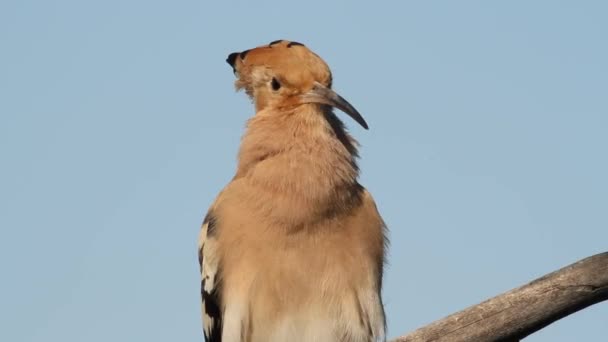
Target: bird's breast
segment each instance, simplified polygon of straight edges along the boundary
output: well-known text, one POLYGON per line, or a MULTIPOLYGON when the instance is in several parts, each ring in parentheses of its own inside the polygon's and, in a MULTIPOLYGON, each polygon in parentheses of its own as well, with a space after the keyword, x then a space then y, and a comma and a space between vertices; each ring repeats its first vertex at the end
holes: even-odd
POLYGON ((367 337, 369 318, 361 317, 361 311, 377 311, 380 301, 370 302, 365 300, 378 294, 375 276, 377 263, 371 250, 370 241, 365 239, 365 232, 358 231, 363 228, 350 224, 350 220, 329 219, 325 222, 319 222, 313 227, 303 227, 299 230, 288 231, 280 227, 261 224, 257 227, 255 222, 241 222, 243 230, 240 234, 235 232, 232 239, 222 239, 222 243, 230 243, 230 248, 224 248, 232 254, 223 256, 223 266, 227 273, 224 283, 224 298, 234 297, 231 293, 240 293, 246 299, 247 309, 239 314, 244 315, 243 321, 248 322, 245 327, 253 337, 250 341, 335 341, 340 340, 337 336, 344 330, 360 333, 367 337))

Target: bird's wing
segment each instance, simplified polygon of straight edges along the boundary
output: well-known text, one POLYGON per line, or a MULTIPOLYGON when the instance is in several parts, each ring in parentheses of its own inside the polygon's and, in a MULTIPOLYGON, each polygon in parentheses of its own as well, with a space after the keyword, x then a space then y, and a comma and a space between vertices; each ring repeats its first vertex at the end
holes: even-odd
POLYGON ((221 342, 222 336, 222 305, 218 287, 219 275, 219 260, 217 250, 217 240, 215 236, 215 231, 217 228, 217 221, 210 209, 205 217, 199 237, 199 249, 198 254, 201 273, 201 284, 202 306, 204 335, 206 342, 221 342))

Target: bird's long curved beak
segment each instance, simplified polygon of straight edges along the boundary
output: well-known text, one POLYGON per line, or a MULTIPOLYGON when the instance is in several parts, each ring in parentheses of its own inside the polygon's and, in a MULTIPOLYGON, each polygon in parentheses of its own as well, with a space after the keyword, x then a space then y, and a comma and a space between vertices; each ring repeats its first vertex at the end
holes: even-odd
POLYGON ((351 104, 330 88, 326 87, 316 81, 312 89, 308 92, 302 95, 301 96, 301 103, 315 103, 328 105, 337 108, 347 114, 363 127, 368 130, 368 125, 361 115, 351 104))

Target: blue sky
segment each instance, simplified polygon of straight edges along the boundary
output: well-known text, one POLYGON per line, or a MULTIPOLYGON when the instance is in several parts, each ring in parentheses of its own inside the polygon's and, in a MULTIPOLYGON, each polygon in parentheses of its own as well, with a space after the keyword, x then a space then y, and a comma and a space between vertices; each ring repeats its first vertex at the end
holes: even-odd
MULTIPOLYGON (((232 71, 224 61, 228 54, 283 38, 305 43, 326 60, 334 72, 334 88, 358 108, 371 126, 367 132, 345 117, 345 121, 361 144, 361 182, 371 190, 391 231, 390 263, 386 274, 384 294, 391 338, 589 255, 608 250, 608 100, 607 3, 599 1, 458 1, 331 2, 239 1, 55 1, 4 0, 0 5, 0 265, 3 271, 0 310, 0 341, 201 341, 196 240, 202 218, 216 194, 233 175, 239 139, 253 108, 244 94, 234 92, 232 71)), ((600 341, 608 337, 608 307, 605 302, 563 320, 526 339, 531 342, 600 341)))

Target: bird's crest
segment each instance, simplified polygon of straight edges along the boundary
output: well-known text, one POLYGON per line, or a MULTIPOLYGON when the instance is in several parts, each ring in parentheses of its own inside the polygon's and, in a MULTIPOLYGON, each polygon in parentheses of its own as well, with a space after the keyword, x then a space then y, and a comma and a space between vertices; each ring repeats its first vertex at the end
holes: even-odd
POLYGON ((316 54, 301 43, 279 40, 269 44, 240 52, 231 53, 226 60, 232 67, 237 78, 235 85, 237 89, 243 89, 254 100, 257 112, 266 108, 291 108, 308 103, 316 103, 335 107, 346 113, 367 129, 367 124, 355 108, 343 98, 331 89, 332 83, 332 74, 327 64, 316 54))

